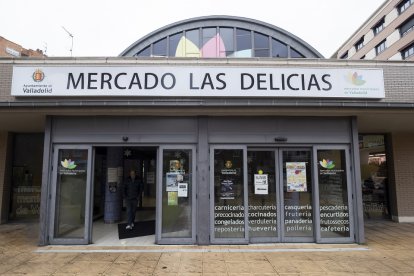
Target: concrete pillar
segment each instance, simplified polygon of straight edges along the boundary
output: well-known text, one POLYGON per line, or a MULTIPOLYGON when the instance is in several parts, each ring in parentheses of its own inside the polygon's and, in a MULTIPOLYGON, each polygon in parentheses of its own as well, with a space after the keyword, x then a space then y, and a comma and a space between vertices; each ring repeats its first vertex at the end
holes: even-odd
POLYGON ((208 119, 205 117, 200 117, 198 123, 198 143, 197 166, 197 200, 194 202, 197 202, 197 218, 203 218, 198 220, 197 231, 197 243, 200 245, 206 245, 210 243, 209 234, 210 236, 210 195, 209 168, 209 154, 208 131, 208 119))
POLYGON ((400 222, 414 222, 414 184, 414 133, 392 133, 392 162, 391 167, 394 172, 393 179, 393 183, 390 183, 392 191, 391 195, 395 194, 395 198, 391 198, 390 200, 397 209, 392 214, 392 220, 400 222))
POLYGON ((117 222, 121 220, 121 214, 123 198, 122 186, 123 169, 122 167, 123 163, 123 149, 120 147, 108 147, 107 152, 107 179, 105 189, 104 223, 113 223, 117 222))

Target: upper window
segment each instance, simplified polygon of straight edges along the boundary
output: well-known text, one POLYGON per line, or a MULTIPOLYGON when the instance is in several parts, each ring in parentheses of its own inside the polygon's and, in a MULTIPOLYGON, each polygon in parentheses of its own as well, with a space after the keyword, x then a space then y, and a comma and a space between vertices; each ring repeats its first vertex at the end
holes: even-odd
POLYGON ((167 39, 165 38, 158 41, 153 44, 153 56, 167 56, 167 39))
POLYGON ((304 58, 304 56, 293 48, 291 46, 290 51, 290 57, 293 58, 304 58))
POLYGON ((254 46, 255 50, 254 55, 256 57, 269 57, 270 54, 269 49, 269 36, 267 36, 263 34, 255 32, 254 35, 254 46))
POLYGON ((282 29, 267 23, 251 19, 239 17, 214 15, 187 19, 171 24, 152 32, 132 44, 119 55, 125 57, 129 56, 148 57, 184 57, 207 58, 250 58, 255 57, 278 58, 305 57, 303 58, 323 58, 323 56, 301 39, 282 29))
POLYGON ((348 51, 347 51, 339 58, 342 59, 347 59, 348 57, 348 51))
POLYGON ((414 0, 404 0, 397 6, 398 12, 401 14, 402 13, 410 7, 414 2, 414 0))
POLYGON ((414 16, 412 16, 404 22, 399 28, 401 36, 402 37, 406 35, 414 29, 414 16))
POLYGON ((363 37, 355 43, 355 47, 356 51, 360 50, 363 46, 364 41, 364 37, 363 37))
POLYGON ((376 55, 378 55, 383 52, 386 48, 386 40, 383 40, 382 42, 378 44, 375 48, 376 52, 376 55))
POLYGON ((374 35, 376 35, 384 29, 384 27, 385 21, 383 17, 373 28, 374 35))
POLYGON ((228 57, 251 57, 298 58, 304 58, 305 56, 297 50, 290 47, 290 54, 288 45, 268 35, 250 30, 230 27, 205 27, 195 29, 187 30, 168 36, 153 43, 136 54, 136 56, 142 57, 157 56, 184 57, 201 57, 205 58, 228 57))
POLYGON ((287 45, 273 38, 272 39, 272 45, 271 43, 272 51, 272 57, 279 58, 287 58, 288 56, 288 49, 287 45))
POLYGON ((414 43, 410 45, 401 51, 402 58, 405 59, 406 59, 414 55, 414 43))

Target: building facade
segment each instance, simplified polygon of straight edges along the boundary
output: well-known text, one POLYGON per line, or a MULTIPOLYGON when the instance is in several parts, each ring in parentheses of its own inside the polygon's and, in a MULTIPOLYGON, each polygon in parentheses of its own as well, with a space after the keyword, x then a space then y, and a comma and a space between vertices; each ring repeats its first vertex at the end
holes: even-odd
POLYGON ((333 56, 332 58, 358 60, 358 59, 381 60, 414 60, 414 32, 411 31, 414 29, 414 2, 411 0, 388 0, 383 3, 364 23, 350 38, 346 40, 333 56))
POLYGON ((146 182, 138 213, 154 221, 154 244, 236 244, 276 242, 364 243, 364 219, 378 217, 404 222, 414 221, 414 207, 411 199, 414 192, 413 142, 414 64, 405 61, 383 62, 323 60, 316 50, 298 38, 278 28, 255 20, 227 17, 206 17, 179 22, 156 31, 128 47, 119 58, 0 59, 0 124, 1 222, 36 219, 40 226, 40 244, 85 244, 94 242, 95 229, 100 221, 108 224, 123 221, 122 184, 132 168, 146 182))
POLYGON ((0 57, 43 57, 45 56, 42 50, 36 49, 38 50, 26 49, 24 48, 20 45, 4 38, 0 36, 0 57))

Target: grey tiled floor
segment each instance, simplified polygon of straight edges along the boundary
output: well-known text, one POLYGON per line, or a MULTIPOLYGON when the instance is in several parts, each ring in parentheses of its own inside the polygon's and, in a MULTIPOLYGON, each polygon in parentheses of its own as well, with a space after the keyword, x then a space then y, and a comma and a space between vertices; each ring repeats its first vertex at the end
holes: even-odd
POLYGON ((281 244, 237 246, 107 246, 59 246, 37 247, 37 226, 32 224, 12 224, 0 225, 0 275, 189 275, 219 275, 360 275, 414 275, 414 224, 401 224, 382 222, 366 222, 366 244, 362 245, 281 244), (130 252, 117 251, 126 249, 130 252))

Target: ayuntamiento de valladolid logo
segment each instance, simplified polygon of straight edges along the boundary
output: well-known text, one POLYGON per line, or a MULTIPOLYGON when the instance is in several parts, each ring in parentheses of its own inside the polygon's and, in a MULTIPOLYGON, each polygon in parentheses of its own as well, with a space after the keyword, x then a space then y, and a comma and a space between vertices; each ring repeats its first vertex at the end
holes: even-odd
POLYGON ((53 92, 52 85, 42 82, 44 81, 46 76, 42 69, 38 68, 32 73, 31 78, 34 82, 28 83, 29 84, 24 84, 22 89, 24 94, 50 94, 53 92))

